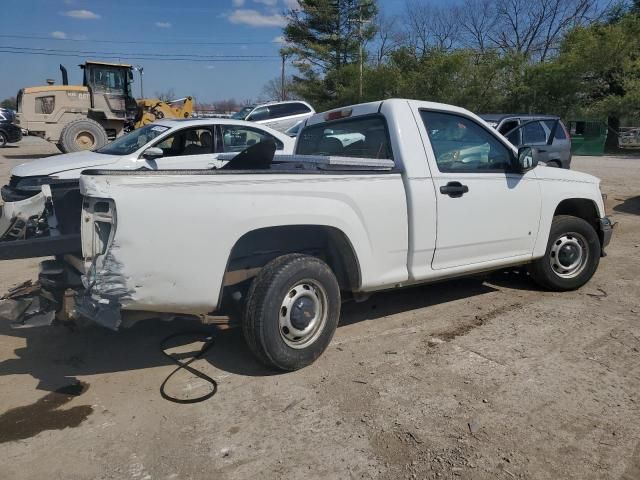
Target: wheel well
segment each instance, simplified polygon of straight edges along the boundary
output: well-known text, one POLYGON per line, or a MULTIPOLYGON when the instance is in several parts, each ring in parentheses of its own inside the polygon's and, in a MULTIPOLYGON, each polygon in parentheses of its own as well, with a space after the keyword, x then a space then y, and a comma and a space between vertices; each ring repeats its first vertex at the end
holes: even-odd
POLYGON ((598 231, 599 226, 598 221, 600 217, 595 202, 587 199, 573 198, 575 199, 567 199, 562 201, 555 210, 554 216, 563 215, 569 215, 584 219, 589 223, 598 231))
MULTIPOLYGON (((247 233, 238 240, 232 249, 227 265, 225 277, 231 272, 240 271, 251 271, 262 267, 275 258, 290 253, 303 253, 315 256, 326 262, 335 274, 341 289, 351 291, 357 290, 360 285, 360 270, 357 257, 351 244, 346 235, 340 230, 333 227, 317 225, 290 225, 258 229, 247 233)), ((225 282, 228 286, 229 282, 226 277, 225 282)))

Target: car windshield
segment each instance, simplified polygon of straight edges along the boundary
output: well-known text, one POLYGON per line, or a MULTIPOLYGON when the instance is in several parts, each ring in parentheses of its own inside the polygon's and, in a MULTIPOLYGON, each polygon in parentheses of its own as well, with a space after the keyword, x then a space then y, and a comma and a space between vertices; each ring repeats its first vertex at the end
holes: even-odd
POLYGON ((169 130, 169 127, 158 125, 150 124, 127 134, 121 137, 101 148, 97 150, 97 153, 112 155, 127 155, 132 153, 141 148, 152 140, 168 130, 169 130))
POLYGON ((237 112, 230 117, 233 119, 240 120, 244 120, 255 107, 253 106, 243 107, 239 112, 237 112))

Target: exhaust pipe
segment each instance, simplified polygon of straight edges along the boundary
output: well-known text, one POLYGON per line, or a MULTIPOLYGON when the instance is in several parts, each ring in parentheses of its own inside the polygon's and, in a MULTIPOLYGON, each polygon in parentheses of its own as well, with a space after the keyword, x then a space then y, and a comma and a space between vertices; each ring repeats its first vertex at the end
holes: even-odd
POLYGON ((61 63, 60 66, 60 70, 62 74, 62 84, 64 85, 68 85, 68 75, 67 70, 61 63))

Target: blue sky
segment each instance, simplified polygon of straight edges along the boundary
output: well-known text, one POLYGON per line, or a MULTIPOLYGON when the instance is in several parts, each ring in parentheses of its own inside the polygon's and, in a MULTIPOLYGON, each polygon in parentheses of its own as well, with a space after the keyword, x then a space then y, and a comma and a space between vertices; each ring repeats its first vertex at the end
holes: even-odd
MULTIPOLYGON (((279 45, 276 40, 282 33, 283 13, 295 0, 148 0, 1 0, 4 21, 0 30, 0 99, 15 95, 21 87, 44 84, 46 78, 53 78, 60 83, 59 63, 66 65, 71 83, 81 83, 81 72, 77 65, 85 58, 104 59, 107 52, 110 56, 144 54, 180 54, 244 56, 248 55, 277 57, 242 63, 212 61, 167 62, 158 60, 121 60, 144 66, 144 92, 146 97, 173 88, 177 96, 194 95, 200 102, 233 98, 240 100, 257 98, 266 82, 280 75, 279 45), (35 48, 48 55, 28 55, 5 53, 16 48, 35 48), (87 53, 77 57, 56 55, 55 49, 104 53, 87 53), (237 42, 237 45, 197 45, 198 42, 237 42)), ((383 0, 385 10, 393 11, 403 1, 383 0)), ((136 74, 135 93, 139 95, 139 78, 136 74)))

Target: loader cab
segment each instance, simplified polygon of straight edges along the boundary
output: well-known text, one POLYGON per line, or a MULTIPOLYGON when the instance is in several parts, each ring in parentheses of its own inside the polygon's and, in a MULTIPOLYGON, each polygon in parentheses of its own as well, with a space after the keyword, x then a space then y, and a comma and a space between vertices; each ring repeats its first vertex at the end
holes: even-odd
POLYGON ((88 88, 91 95, 91 107, 95 114, 106 120, 132 120, 136 116, 137 104, 132 94, 133 71, 131 65, 96 62, 87 62, 80 66, 83 70, 83 85, 88 88))

